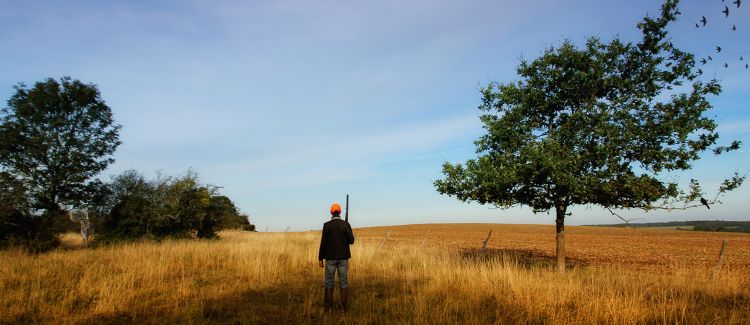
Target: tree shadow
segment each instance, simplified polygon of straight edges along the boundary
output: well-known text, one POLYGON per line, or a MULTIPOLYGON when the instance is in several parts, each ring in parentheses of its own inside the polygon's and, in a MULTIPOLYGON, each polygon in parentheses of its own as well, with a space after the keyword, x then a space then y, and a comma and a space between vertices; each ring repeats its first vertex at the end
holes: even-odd
MULTIPOLYGON (((477 248, 468 248, 460 251, 459 256, 461 260, 467 263, 483 263, 481 264, 495 263, 516 265, 528 269, 537 268, 548 269, 552 269, 556 268, 556 257, 545 253, 541 251, 532 249, 492 248, 481 249, 477 248)), ((589 265, 585 261, 571 257, 566 257, 566 268, 571 268, 589 265)))

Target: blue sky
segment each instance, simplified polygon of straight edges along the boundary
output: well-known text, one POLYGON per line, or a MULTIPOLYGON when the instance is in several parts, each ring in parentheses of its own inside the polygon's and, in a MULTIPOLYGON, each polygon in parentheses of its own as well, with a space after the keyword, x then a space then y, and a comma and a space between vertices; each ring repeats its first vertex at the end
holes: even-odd
MULTIPOLYGON (((444 161, 458 162, 475 157, 473 141, 483 133, 478 117, 479 87, 493 81, 516 81, 515 69, 521 57, 531 59, 567 38, 581 44, 589 35, 637 41, 636 23, 647 13, 657 15, 659 1, 550 0, 546 1, 197 1, 0 1, 0 101, 9 99, 14 84, 67 75, 97 85, 123 128, 115 162, 103 177, 133 168, 152 178, 159 172, 173 176, 193 167, 205 182, 219 186, 262 231, 317 229, 327 218, 328 205, 351 194, 351 220, 354 226, 447 222, 554 223, 553 215, 531 213, 527 207, 502 210, 461 202, 435 192, 433 185, 444 161)), ((682 3, 683 18, 671 28, 674 43, 701 56, 710 54, 716 59, 702 69, 721 80, 725 92, 712 100, 724 143, 736 138, 750 146, 750 71, 740 67, 739 55, 750 62, 750 5, 732 11, 728 19, 722 16, 723 3, 716 1, 689 0, 682 3), (708 28, 696 29, 692 26, 703 14, 708 18, 708 28), (723 47, 722 54, 713 53, 715 44, 723 47)), ((643 216, 649 221, 704 219, 748 220, 750 190, 747 186, 725 197, 723 206, 672 212, 624 212, 629 217, 643 216)), ((679 181, 700 178, 710 196, 715 184, 735 170, 748 173, 748 153, 745 149, 716 158, 707 154, 690 172, 679 175, 679 181)), ((620 220, 597 207, 575 207, 567 224, 615 223, 620 220)))

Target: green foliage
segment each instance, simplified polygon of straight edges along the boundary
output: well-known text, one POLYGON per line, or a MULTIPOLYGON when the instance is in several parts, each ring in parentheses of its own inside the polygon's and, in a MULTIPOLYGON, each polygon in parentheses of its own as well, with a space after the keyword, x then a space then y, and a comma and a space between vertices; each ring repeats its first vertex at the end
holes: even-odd
MULTIPOLYGON (((58 80, 48 79, 29 88, 22 84, 15 86, 15 93, 8 101, 8 107, 3 108, 0 120, 0 169, 4 174, 4 205, 1 218, 12 218, 13 222, 5 220, 0 229, 5 239, 10 233, 15 238, 37 238, 55 244, 49 239, 66 228, 69 221, 65 216, 66 207, 81 205, 96 196, 101 184, 92 178, 114 161, 110 156, 119 144, 118 133, 120 126, 114 123, 110 109, 101 98, 96 86, 65 77, 58 80), (17 203, 9 204, 11 197, 17 203)), ((42 242, 43 247, 50 246, 42 242)))
POLYGON ((240 214, 233 202, 227 196, 213 196, 211 199, 211 203, 209 209, 209 215, 212 216, 211 220, 217 220, 219 229, 242 229, 250 226, 248 215, 240 214))
POLYGON ((144 238, 159 239, 168 237, 175 238, 214 238, 218 230, 225 228, 229 221, 237 218, 238 212, 233 202, 225 196, 216 195, 217 188, 206 185, 200 185, 196 174, 190 171, 181 177, 160 177, 150 182, 140 174, 131 170, 116 176, 108 186, 108 194, 99 210, 97 221, 98 237, 104 241, 123 240, 144 238))
POLYGON ((0 172, 0 247, 24 247, 31 251, 42 251, 57 246, 59 243, 54 233, 49 230, 43 223, 44 219, 38 216, 32 215, 31 208, 26 196, 26 190, 22 183, 15 179, 8 172, 0 172))
POLYGON ((110 109, 101 98, 96 86, 65 77, 57 81, 51 78, 35 84, 31 89, 21 84, 15 86, 16 93, 8 100, 8 107, 3 109, 2 125, 0 129, 0 165, 23 182, 30 194, 34 208, 51 211, 65 205, 75 206, 88 199, 96 189, 96 183, 90 180, 114 161, 110 156, 120 143, 118 136, 120 126, 115 124, 110 109))
MULTIPOLYGON (((645 18, 638 26, 642 33, 642 40, 635 44, 615 39, 606 43, 593 36, 582 49, 566 40, 559 48, 550 48, 532 62, 522 61, 517 70, 522 80, 505 84, 493 83, 483 89, 480 109, 486 112, 481 118, 487 133, 476 142, 478 157, 463 164, 446 163, 443 167, 445 178, 435 182, 438 192, 463 200, 508 207, 519 204, 529 206, 536 212, 557 208, 559 217, 571 205, 598 205, 608 208, 631 208, 654 209, 659 201, 694 200, 700 197, 700 187, 696 181, 688 193, 678 189, 678 184, 664 177, 665 173, 690 169, 692 162, 718 142, 717 123, 706 114, 711 107, 707 97, 720 94, 721 89, 717 80, 699 81, 693 55, 674 46, 667 36, 667 25, 678 17, 677 1, 666 1, 658 18, 645 18)), ((740 185, 744 178, 736 175, 720 191, 732 190, 740 185)), ((713 148, 716 154, 739 148, 739 142, 734 142, 730 146, 713 148)))
POLYGON ((22 183, 6 172, 0 172, 0 217, 3 217, 13 215, 20 215, 29 216, 31 213, 31 208, 26 196, 26 189, 22 183))
POLYGON ((71 221, 60 218, 50 218, 44 212, 34 211, 28 197, 24 184, 6 172, 0 172, 0 248, 15 247, 20 247, 32 252, 42 252, 58 246, 60 242, 57 237, 58 231, 74 225, 71 221))

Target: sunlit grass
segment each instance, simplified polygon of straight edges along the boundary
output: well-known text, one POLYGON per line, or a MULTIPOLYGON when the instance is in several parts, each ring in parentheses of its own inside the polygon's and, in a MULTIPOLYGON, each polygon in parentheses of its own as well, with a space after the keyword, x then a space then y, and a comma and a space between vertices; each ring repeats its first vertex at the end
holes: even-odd
POLYGON ((223 232, 220 240, 145 242, 90 248, 79 247, 74 236, 63 239, 69 248, 33 256, 19 251, 0 252, 0 316, 2 322, 17 323, 337 323, 439 323, 484 324, 501 323, 750 323, 750 281, 742 276, 728 272, 712 273, 687 269, 661 274, 609 267, 581 266, 560 274, 545 263, 528 261, 503 254, 474 254, 439 250, 433 247, 395 244, 374 238, 361 237, 353 246, 350 270, 351 304, 349 314, 322 312, 322 271, 316 263, 319 233, 269 233, 223 232))

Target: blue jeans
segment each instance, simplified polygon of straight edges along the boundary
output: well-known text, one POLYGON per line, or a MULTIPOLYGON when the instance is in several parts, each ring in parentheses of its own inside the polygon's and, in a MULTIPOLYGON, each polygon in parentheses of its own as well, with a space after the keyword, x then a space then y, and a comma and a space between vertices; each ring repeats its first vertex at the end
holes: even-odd
POLYGON ((334 276, 337 270, 338 272, 339 288, 348 288, 348 262, 347 258, 342 260, 326 260, 325 271, 325 288, 334 288, 334 276))

